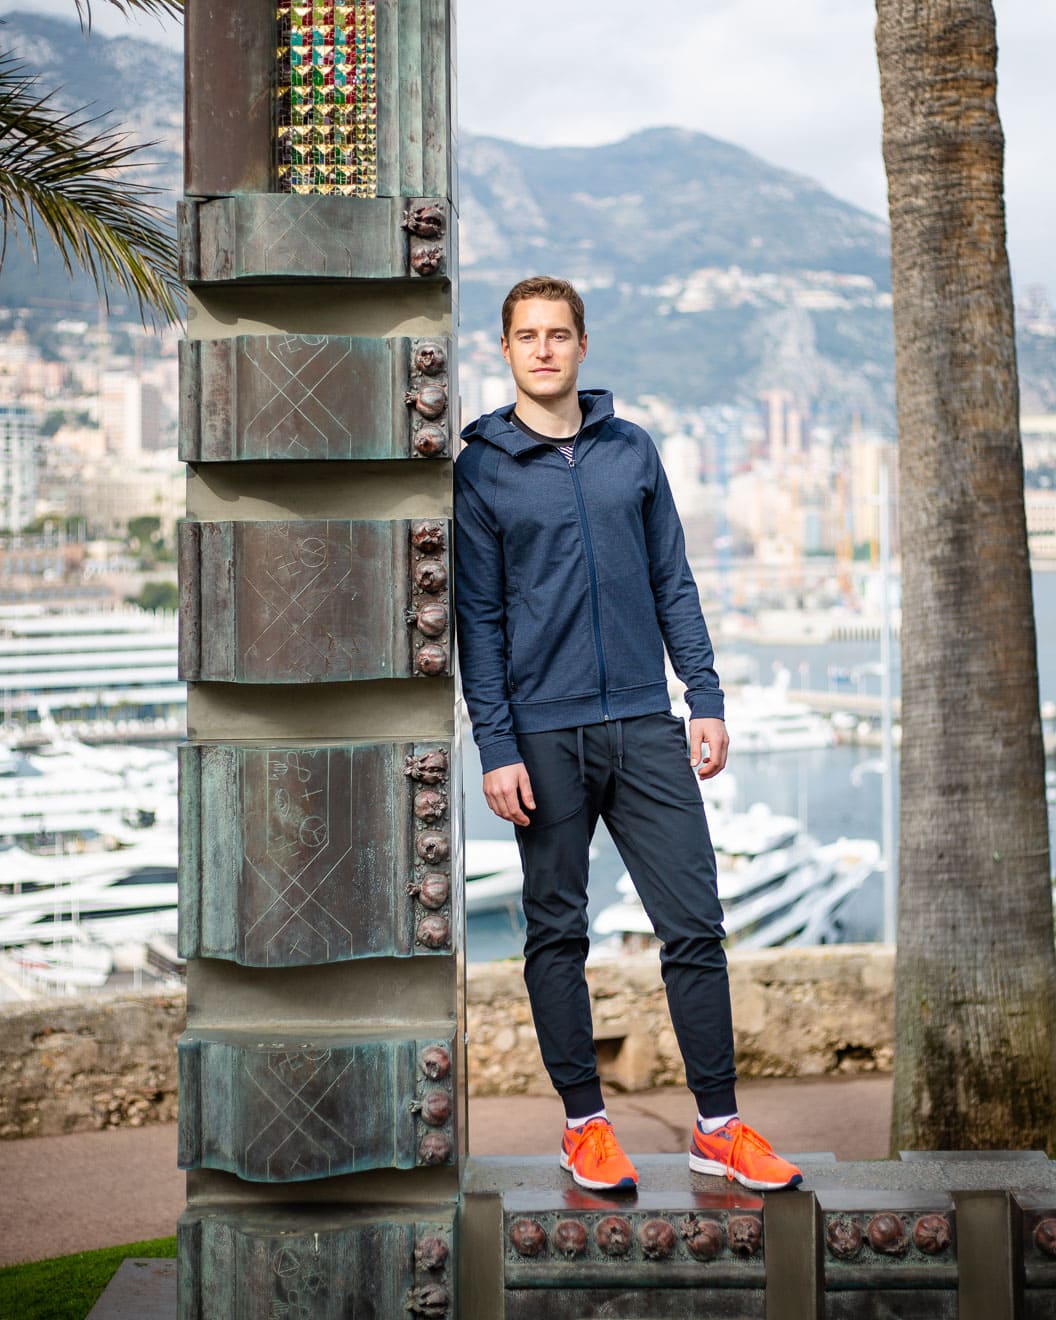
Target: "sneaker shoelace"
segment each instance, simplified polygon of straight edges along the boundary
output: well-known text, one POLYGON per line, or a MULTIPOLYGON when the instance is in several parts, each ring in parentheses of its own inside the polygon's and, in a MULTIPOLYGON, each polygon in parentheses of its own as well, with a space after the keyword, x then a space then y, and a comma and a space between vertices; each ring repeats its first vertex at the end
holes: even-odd
POLYGON ((573 1163, 579 1151, 584 1145, 589 1144, 596 1159, 601 1162, 617 1155, 618 1151, 613 1129, 609 1124, 596 1121, 586 1125, 582 1132, 576 1134, 569 1153, 569 1158, 573 1163))
POLYGON ((771 1157, 775 1154, 772 1147, 758 1132, 741 1122, 733 1130, 734 1134, 727 1155, 725 1173, 726 1178, 732 1181, 734 1176, 731 1170, 738 1159, 741 1147, 745 1145, 749 1145, 757 1149, 760 1153, 771 1157))

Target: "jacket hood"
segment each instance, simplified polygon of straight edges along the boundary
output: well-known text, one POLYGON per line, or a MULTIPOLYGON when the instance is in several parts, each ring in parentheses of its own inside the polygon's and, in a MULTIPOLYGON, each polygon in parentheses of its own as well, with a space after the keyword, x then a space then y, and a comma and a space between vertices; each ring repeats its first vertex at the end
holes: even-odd
MULTIPOLYGON (((538 442, 515 426, 511 420, 516 405, 511 403, 493 412, 483 415, 461 432, 462 440, 484 439, 514 458, 538 446, 538 442)), ((583 415, 582 430, 605 421, 614 416, 613 395, 608 390, 580 390, 578 396, 583 415)))

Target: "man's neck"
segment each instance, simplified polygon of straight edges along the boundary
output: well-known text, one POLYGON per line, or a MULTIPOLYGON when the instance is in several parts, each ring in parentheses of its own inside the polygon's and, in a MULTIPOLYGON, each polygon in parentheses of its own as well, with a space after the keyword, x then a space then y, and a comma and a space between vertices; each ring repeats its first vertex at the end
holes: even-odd
POLYGON ((516 410, 518 417, 532 430, 541 435, 552 438, 566 438, 577 433, 582 425, 582 414, 577 392, 562 398, 542 403, 518 392, 516 410))

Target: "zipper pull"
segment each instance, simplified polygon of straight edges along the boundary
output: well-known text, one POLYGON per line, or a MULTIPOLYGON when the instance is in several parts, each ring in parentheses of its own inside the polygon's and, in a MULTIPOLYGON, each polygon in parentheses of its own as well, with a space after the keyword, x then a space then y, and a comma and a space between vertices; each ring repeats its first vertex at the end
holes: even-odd
POLYGON ((567 461, 569 467, 572 468, 576 466, 574 458, 568 458, 567 461))

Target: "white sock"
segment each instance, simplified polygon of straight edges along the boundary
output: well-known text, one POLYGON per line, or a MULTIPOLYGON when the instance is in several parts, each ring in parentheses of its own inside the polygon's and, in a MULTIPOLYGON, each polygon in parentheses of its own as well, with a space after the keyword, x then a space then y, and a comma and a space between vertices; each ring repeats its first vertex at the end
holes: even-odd
POLYGON ((581 1127, 593 1119, 600 1118, 607 1119, 607 1111, 604 1107, 601 1109, 584 1117, 566 1118, 566 1126, 570 1128, 581 1127))
POLYGON ((698 1113, 697 1120, 699 1126, 704 1133, 710 1133, 719 1129, 732 1120, 739 1117, 737 1113, 719 1116, 705 1117, 698 1113))

